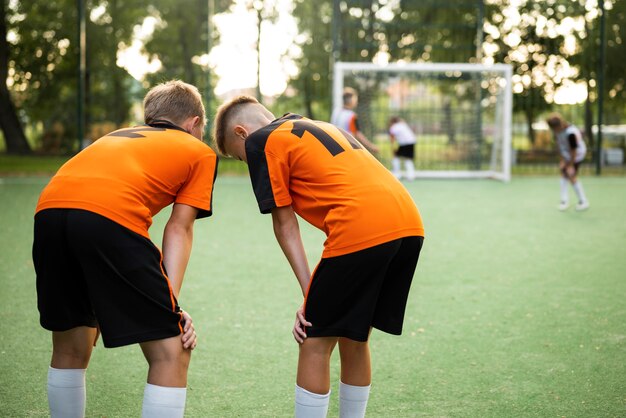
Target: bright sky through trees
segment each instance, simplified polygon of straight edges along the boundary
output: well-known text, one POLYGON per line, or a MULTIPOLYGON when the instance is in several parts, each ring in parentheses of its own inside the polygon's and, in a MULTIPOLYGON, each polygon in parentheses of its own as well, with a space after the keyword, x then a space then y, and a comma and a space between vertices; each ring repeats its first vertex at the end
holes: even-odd
MULTIPOLYGON (((286 88, 289 77, 296 75, 298 70, 292 59, 302 53, 297 45, 298 29, 291 12, 294 6, 292 0, 236 0, 228 12, 218 14, 213 17, 214 29, 220 33, 220 42, 213 47, 210 53, 194 57, 194 64, 213 69, 217 77, 216 94, 222 95, 234 90, 255 88, 257 81, 257 14, 255 7, 267 7, 275 9, 278 17, 274 20, 263 20, 261 30, 261 92, 268 97, 282 94, 286 88)), ((589 20, 597 17, 597 0, 588 0, 586 6, 588 12, 586 17, 566 18, 558 23, 546 16, 521 16, 518 8, 522 0, 511 0, 501 11, 503 25, 498 27, 488 22, 484 26, 485 34, 494 38, 501 38, 510 49, 508 56, 516 62, 522 62, 533 53, 533 46, 524 43, 518 27, 524 18, 536 20, 537 30, 549 37, 564 36, 563 53, 567 55, 575 52, 578 47, 575 35, 584 32, 585 19, 589 20)), ((514 75, 514 91, 519 92, 532 83, 545 83, 548 76, 563 83, 561 87, 548 93, 548 100, 560 104, 580 103, 585 100, 587 92, 585 83, 571 81, 577 74, 578 69, 569 65, 564 57, 550 56, 545 65, 545 69, 539 68, 524 76, 514 75)), ((164 24, 157 18, 148 15, 143 23, 135 28, 131 45, 120 44, 117 64, 127 69, 132 76, 140 81, 146 74, 158 71, 162 63, 156 58, 150 58, 142 51, 143 44, 158 26, 164 24)), ((483 63, 492 63, 499 47, 494 43, 485 42, 483 63)), ((90 19, 95 20, 105 12, 103 5, 91 10, 90 19)), ((389 5, 384 9, 386 20, 394 18, 389 5)), ((384 56, 377 54, 376 61, 385 62, 384 56)))

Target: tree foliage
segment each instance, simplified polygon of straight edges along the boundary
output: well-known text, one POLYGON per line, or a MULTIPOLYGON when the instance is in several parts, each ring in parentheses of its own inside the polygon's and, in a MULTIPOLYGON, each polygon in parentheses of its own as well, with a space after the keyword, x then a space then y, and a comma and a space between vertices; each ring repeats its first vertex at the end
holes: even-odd
MULTIPOLYGON (((515 76, 514 110, 525 115, 529 127, 546 111, 554 106, 555 91, 566 84, 581 83, 588 86, 587 112, 589 133, 599 77, 604 73, 607 122, 618 123, 626 116, 626 78, 623 69, 626 47, 624 40, 626 1, 606 0, 606 66, 599 68, 600 32, 597 2, 584 0, 558 1, 519 0, 516 4, 506 0, 295 0, 293 14, 301 33, 295 40, 302 53, 294 59, 300 72, 290 81, 289 91, 273 106, 280 108, 300 108, 307 116, 323 119, 329 117, 333 61, 344 61, 505 62, 513 65, 515 76), (476 49, 482 34, 482 48, 476 49)), ((210 3, 214 14, 229 10, 235 0, 85 0, 87 13, 88 61, 88 87, 87 120, 93 127, 102 121, 117 126, 128 123, 130 110, 149 85, 176 77, 197 85, 205 94, 211 90, 208 64, 203 60, 209 46, 216 44, 219 33, 207 34, 210 3), (161 68, 138 82, 119 63, 120 50, 131 46, 145 17, 152 17, 158 22, 153 33, 144 40, 143 53, 161 63, 161 68)), ((41 148, 60 151, 75 149, 76 140, 78 77, 78 33, 76 0, 3 0, 7 36, 2 40, 6 57, 0 73, 6 75, 8 91, 2 97, 10 98, 22 123, 36 128, 41 148)), ((260 11, 261 19, 273 19, 273 15, 260 11)), ((266 2, 258 0, 256 7, 266 2)))
MULTIPOLYGON (((8 153, 17 154, 26 153, 30 151, 30 147, 27 141, 17 115, 11 94, 5 82, 0 85, 0 129, 3 133, 6 141, 6 148, 8 153)), ((0 4, 0 39, 5 41, 0 43, 0 80, 8 80, 8 74, 9 52, 7 23, 5 2, 3 0, 0 4)))
MULTIPOLYGON (((118 64, 118 52, 131 44, 140 24, 149 16, 157 16, 162 22, 144 48, 148 54, 159 59, 163 65, 157 73, 147 77, 148 84, 172 78, 179 78, 202 86, 203 70, 193 58, 207 52, 207 0, 185 0, 184 7, 176 0, 85 0, 87 19, 87 124, 93 128, 104 121, 107 125, 119 126, 128 122, 131 107, 143 94, 143 86, 118 64)), ((7 66, 8 80, 13 102, 23 123, 38 128, 40 147, 50 151, 70 151, 76 148, 78 77, 78 16, 76 0, 52 0, 44 1, 27 0, 12 2, 7 12, 7 22, 9 54, 7 66)), ((213 0, 217 10, 228 6, 226 0, 213 0)))

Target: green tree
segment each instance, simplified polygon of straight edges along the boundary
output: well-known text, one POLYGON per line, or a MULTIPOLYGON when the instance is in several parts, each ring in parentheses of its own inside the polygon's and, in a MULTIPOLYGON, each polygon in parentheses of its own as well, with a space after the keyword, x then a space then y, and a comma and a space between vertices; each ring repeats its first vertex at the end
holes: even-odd
POLYGON ((603 75, 605 88, 604 97, 605 123, 622 124, 626 116, 626 75, 624 71, 624 60, 626 60, 626 27, 623 23, 626 19, 626 1, 613 0, 605 2, 606 9, 605 42, 606 59, 604 69, 600 72, 601 35, 600 18, 597 8, 593 9, 587 8, 587 23, 585 32, 579 35, 579 50, 572 62, 585 70, 581 72, 581 79, 587 83, 589 92, 588 99, 589 106, 592 110, 596 106, 592 106, 597 98, 597 90, 599 86, 599 78, 603 75))
POLYGON ((333 11, 332 0, 321 0, 317 3, 306 0, 296 0, 293 14, 296 19, 301 36, 298 43, 302 51, 300 57, 295 60, 300 71, 297 77, 291 80, 291 86, 299 93, 295 96, 302 100, 298 105, 304 109, 304 114, 311 119, 330 118, 330 79, 329 66, 332 49, 332 27, 333 11))
MULTIPOLYGON (((430 0, 418 1, 404 0, 397 3, 378 0, 326 0, 315 2, 297 0, 294 12, 302 36, 299 44, 303 54, 298 60, 300 75, 292 81, 292 85, 300 92, 309 115, 313 115, 315 106, 328 112, 331 74, 329 62, 334 53, 334 60, 371 62, 378 53, 388 54, 390 60, 464 62, 472 59, 476 53, 476 35, 478 24, 478 2, 473 0, 450 0, 445 2, 430 0)), ((363 111, 368 107, 367 96, 362 96, 360 106, 363 111)))
POLYGON ((566 18, 580 17, 581 9, 576 2, 561 3, 525 1, 514 10, 505 0, 492 1, 487 7, 484 48, 492 52, 491 57, 494 61, 513 65, 514 83, 514 111, 524 113, 530 142, 535 145, 535 132, 532 125, 540 114, 551 108, 553 95, 566 79, 565 71, 569 66, 567 59, 569 54, 563 47, 566 35, 558 25, 566 18))
POLYGON ((90 3, 91 16, 88 20, 88 102, 88 119, 92 121, 103 121, 110 122, 117 127, 122 126, 128 119, 131 103, 138 99, 132 95, 132 85, 136 82, 126 70, 117 64, 117 57, 121 44, 130 44, 136 27, 141 23, 148 13, 145 2, 141 0, 109 0, 90 3), (100 12, 97 16, 96 11, 100 12))
POLYGON ((9 64, 9 42, 7 36, 7 15, 5 5, 5 0, 0 0, 0 79, 3 81, 0 85, 0 128, 4 135, 7 152, 12 154, 25 153, 30 152, 30 147, 25 136, 9 91, 6 82, 8 78, 9 64))
MULTIPOLYGON (((9 79, 16 106, 20 111, 25 123, 39 127, 42 132, 41 147, 49 151, 72 151, 77 143, 76 139, 78 68, 78 49, 77 10, 75 0, 52 0, 44 2, 30 0, 18 2, 13 10, 9 28, 15 40, 9 52, 9 79)), ((87 20, 88 75, 89 97, 88 115, 90 120, 110 121, 117 125, 123 123, 127 118, 130 102, 128 86, 132 79, 128 73, 115 64, 119 42, 129 43, 134 25, 141 22, 146 13, 144 4, 138 0, 126 0, 96 1, 86 1, 87 20)))
POLYGON ((179 0, 159 0, 153 2, 151 13, 161 20, 161 24, 156 29, 152 37, 145 45, 145 49, 151 58, 158 58, 162 64, 161 69, 155 73, 147 76, 151 84, 174 78, 181 79, 186 82, 197 86, 201 88, 205 87, 206 79, 202 66, 194 64, 194 57, 207 53, 208 40, 207 36, 208 6, 207 0, 186 0, 183 8, 179 0))

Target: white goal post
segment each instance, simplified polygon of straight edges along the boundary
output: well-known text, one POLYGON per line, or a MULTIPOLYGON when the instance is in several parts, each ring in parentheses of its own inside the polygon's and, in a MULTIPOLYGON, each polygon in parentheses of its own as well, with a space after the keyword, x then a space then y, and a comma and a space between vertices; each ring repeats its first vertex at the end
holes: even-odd
POLYGON ((388 121, 391 116, 397 116, 407 121, 415 132, 417 139, 415 163, 418 177, 429 178, 488 178, 509 181, 511 177, 512 68, 509 64, 416 63, 395 63, 385 64, 338 62, 334 64, 333 85, 333 108, 342 107, 343 88, 349 87, 355 88, 359 95, 359 106, 356 110, 359 116, 360 129, 372 140, 380 144, 387 141, 388 121))

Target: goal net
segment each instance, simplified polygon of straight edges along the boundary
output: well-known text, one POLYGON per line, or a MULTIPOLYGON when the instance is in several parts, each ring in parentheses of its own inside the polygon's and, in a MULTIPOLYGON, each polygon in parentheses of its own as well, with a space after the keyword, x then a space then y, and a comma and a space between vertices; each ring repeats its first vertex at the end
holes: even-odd
POLYGON ((416 135, 415 164, 417 177, 466 178, 490 178, 509 181, 511 157, 512 70, 510 65, 454 64, 437 63, 385 64, 337 62, 334 68, 333 91, 333 108, 342 107, 342 94, 344 87, 352 87, 358 92, 359 98, 357 109, 360 130, 381 148, 379 159, 387 165, 393 154, 388 132, 390 117, 399 117, 406 121, 416 135))

